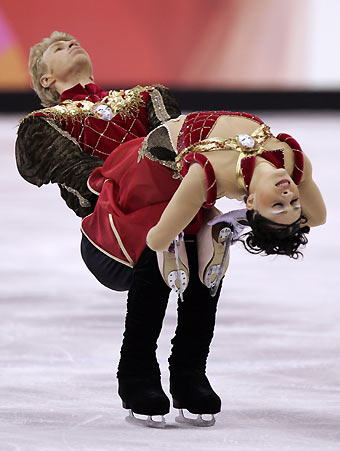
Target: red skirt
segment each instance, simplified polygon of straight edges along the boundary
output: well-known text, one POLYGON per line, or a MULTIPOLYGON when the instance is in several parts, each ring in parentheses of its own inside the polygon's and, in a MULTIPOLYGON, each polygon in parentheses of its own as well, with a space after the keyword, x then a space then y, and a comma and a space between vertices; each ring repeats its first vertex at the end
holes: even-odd
POLYGON ((94 212, 82 220, 82 231, 89 240, 98 248, 107 255, 132 268, 145 248, 147 232, 158 222, 163 211, 179 185, 181 180, 173 178, 174 171, 162 165, 157 161, 153 161, 146 157, 141 157, 138 152, 141 147, 144 138, 138 138, 118 146, 109 156, 102 167, 95 169, 89 178, 88 183, 90 189, 98 194, 98 199, 94 212))

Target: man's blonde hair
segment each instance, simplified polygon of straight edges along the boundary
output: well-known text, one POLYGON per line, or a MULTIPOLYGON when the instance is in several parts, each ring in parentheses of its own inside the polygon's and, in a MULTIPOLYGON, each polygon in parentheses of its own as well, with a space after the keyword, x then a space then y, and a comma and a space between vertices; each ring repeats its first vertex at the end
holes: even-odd
POLYGON ((41 85, 40 78, 47 72, 47 66, 42 60, 43 55, 47 48, 55 42, 75 40, 79 45, 79 42, 72 36, 64 32, 55 31, 51 33, 50 37, 45 38, 40 42, 36 44, 30 49, 29 62, 29 71, 31 78, 33 87, 40 99, 42 105, 46 107, 58 104, 60 101, 60 95, 54 88, 46 88, 41 85))

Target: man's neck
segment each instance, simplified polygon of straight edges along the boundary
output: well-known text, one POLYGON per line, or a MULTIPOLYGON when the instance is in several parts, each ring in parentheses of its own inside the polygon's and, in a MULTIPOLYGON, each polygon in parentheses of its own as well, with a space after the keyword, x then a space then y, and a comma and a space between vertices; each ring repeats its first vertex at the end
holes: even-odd
POLYGON ((79 77, 81 78, 76 78, 65 81, 59 81, 55 83, 55 88, 59 94, 61 94, 65 91, 72 88, 73 87, 78 84, 81 84, 83 87, 88 84, 93 83, 94 83, 94 81, 93 77, 79 77))

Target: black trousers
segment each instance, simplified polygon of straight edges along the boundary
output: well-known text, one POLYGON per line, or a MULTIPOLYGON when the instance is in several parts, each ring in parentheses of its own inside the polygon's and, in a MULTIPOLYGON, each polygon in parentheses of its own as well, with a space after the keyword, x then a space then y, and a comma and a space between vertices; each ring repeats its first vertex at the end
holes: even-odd
MULTIPOLYGON (((128 294, 127 310, 124 335, 117 375, 118 379, 141 378, 154 376, 160 374, 159 366, 156 357, 157 341, 160 334, 169 296, 170 290, 161 277, 157 262, 156 253, 146 248, 134 268, 132 284, 128 294)), ((176 331, 172 343, 172 349, 169 361, 169 366, 171 374, 178 374, 182 372, 199 371, 204 373, 210 345, 214 332, 217 304, 220 293, 221 286, 215 297, 211 296, 207 287, 200 282, 198 275, 196 236, 186 236, 186 248, 188 256, 190 271, 189 284, 184 293, 184 301, 178 300, 178 315, 176 331)))
POLYGON ((81 246, 81 253, 83 260, 90 271, 97 279, 103 285, 115 291, 126 291, 131 287, 133 278, 133 268, 118 262, 105 254, 98 249, 89 241, 85 235, 82 235, 81 246))
MULTIPOLYGON (((160 273, 155 252, 146 247, 137 263, 133 269, 114 260, 103 253, 92 244, 84 235, 81 244, 81 253, 86 265, 99 281, 108 288, 118 291, 128 290, 127 309, 125 321, 125 328, 117 376, 121 379, 141 377, 159 376, 160 372, 156 356, 157 341, 160 334, 167 306, 170 290, 164 281, 160 273)), ((206 362, 214 332, 217 305, 220 294, 221 286, 215 297, 211 296, 209 290, 200 280, 198 276, 198 269, 196 236, 186 235, 185 241, 189 264, 190 275, 188 286, 184 293, 183 302, 178 298, 177 319, 177 325, 174 337, 171 342, 172 348, 169 364, 170 372, 174 374, 194 371, 205 372, 206 362)))

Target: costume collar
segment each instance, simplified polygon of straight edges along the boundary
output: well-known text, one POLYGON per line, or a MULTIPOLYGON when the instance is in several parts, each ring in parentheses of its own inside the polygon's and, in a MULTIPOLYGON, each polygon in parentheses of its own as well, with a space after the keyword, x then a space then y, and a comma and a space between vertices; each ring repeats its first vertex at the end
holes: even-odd
POLYGON ((93 102, 97 102, 107 95, 107 92, 102 89, 101 87, 94 83, 90 83, 84 86, 78 84, 69 89, 65 90, 61 95, 61 102, 68 100, 89 100, 93 102))

